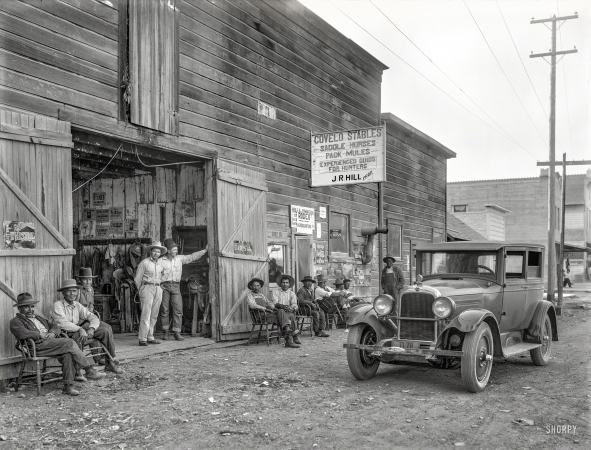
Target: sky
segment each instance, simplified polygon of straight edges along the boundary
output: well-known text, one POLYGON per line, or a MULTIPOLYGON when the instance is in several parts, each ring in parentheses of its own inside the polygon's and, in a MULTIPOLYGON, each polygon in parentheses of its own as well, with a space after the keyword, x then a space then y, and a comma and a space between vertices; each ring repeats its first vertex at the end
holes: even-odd
MULTIPOLYGON (((591 160, 591 0, 298 0, 305 6, 390 68, 384 72, 382 84, 382 112, 392 113, 456 153, 456 158, 448 160, 448 182, 461 181, 537 177, 541 169, 536 162, 549 162, 550 150, 549 135, 551 67, 549 58, 530 58, 530 54, 550 52, 552 38, 551 23, 530 24, 531 20, 578 14, 578 18, 558 22, 557 51, 577 49, 579 53, 565 54, 556 66, 556 160, 561 160, 565 152, 567 161, 591 160)), ((567 166, 567 174, 585 173, 591 166, 567 166)))

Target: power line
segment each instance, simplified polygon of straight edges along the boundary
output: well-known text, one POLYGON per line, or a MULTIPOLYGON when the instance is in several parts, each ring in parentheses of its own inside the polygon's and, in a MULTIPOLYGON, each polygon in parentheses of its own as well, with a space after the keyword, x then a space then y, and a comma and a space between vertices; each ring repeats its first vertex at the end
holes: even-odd
POLYGON ((436 64, 432 60, 428 55, 419 48, 417 44, 415 44, 409 36, 408 36, 371 0, 368 1, 391 23, 409 42, 410 42, 416 47, 419 52, 423 55, 461 92, 481 111, 496 125, 505 133, 508 138, 516 142, 504 128, 499 124, 482 108, 455 82, 436 64))
POLYGON ((415 68, 398 55, 382 42, 353 19, 330 0, 328 0, 331 4, 350 20, 390 52, 432 85, 468 112, 500 135, 510 140, 529 154, 535 159, 540 159, 534 155, 522 145, 509 135, 510 136, 505 136, 466 107, 460 103, 444 90, 438 86, 415 68))
POLYGON ((545 142, 539 130, 524 105, 516 91, 507 75, 491 47, 472 13, 465 0, 463 2, 477 27, 485 42, 490 51, 495 59, 501 70, 511 87, 515 95, 525 112, 528 117, 529 118, 541 139, 545 142))

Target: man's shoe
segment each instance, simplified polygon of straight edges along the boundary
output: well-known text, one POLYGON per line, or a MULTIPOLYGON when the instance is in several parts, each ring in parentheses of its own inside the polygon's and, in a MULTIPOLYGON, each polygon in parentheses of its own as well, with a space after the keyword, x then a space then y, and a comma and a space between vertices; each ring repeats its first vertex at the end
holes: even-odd
POLYGON ((320 331, 315 335, 318 337, 329 337, 330 335, 324 332, 324 331, 320 331))
POLYGON ((294 335, 292 339, 295 344, 301 344, 301 339, 300 341, 299 335, 294 335))
POLYGON ((70 385, 66 385, 63 389, 62 393, 68 395, 72 396, 76 396, 80 395, 80 391, 77 390, 70 385))
POLYGON ((300 348, 300 345, 294 343, 293 339, 291 335, 287 335, 285 339, 285 347, 288 348, 300 348))
POLYGON ((185 339, 181 336, 180 332, 174 332, 174 339, 177 341, 184 341, 185 339))
POLYGON ((86 374, 86 378, 93 380, 99 380, 105 377, 105 374, 97 371, 93 367, 89 367, 85 369, 86 374))
POLYGON ((86 382, 88 381, 86 377, 81 373, 77 372, 75 376, 74 381, 79 382, 86 382))
POLYGON ((145 341, 139 341, 139 346, 146 346, 149 344, 145 341))
POLYGON ((108 363, 105 367, 105 371, 111 372, 117 374, 122 374, 125 372, 121 368, 117 366, 112 363, 108 363))
POLYGON ((147 343, 150 344, 161 344, 162 342, 158 340, 154 340, 156 339, 152 340, 148 340, 147 343))
POLYGON ((111 361, 114 365, 119 365, 120 363, 120 362, 117 358, 113 357, 112 356, 111 361))
POLYGON ((166 330, 165 329, 164 334, 162 339, 164 340, 168 340, 170 338, 169 331, 170 330, 166 330))

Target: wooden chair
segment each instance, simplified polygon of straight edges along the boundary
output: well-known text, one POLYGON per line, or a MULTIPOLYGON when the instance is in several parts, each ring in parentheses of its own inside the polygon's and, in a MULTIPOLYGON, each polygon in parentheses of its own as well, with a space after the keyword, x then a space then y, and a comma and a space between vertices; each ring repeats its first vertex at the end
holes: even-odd
POLYGON ((255 339, 257 344, 259 343, 261 339, 266 339, 267 343, 269 347, 271 340, 276 338, 279 345, 282 335, 276 323, 269 324, 266 319, 265 311, 256 309, 249 309, 253 324, 247 346, 255 339), (260 336, 264 334, 264 338, 260 336))
POLYGON ((299 305, 298 310, 296 314, 296 323, 301 335, 305 331, 309 331, 311 336, 314 337, 313 324, 313 318, 311 313, 312 309, 309 305, 299 305), (304 328, 305 325, 309 325, 307 329, 304 328))
POLYGON ((22 386, 27 385, 36 385, 37 389, 37 395, 41 394, 41 385, 63 379, 62 369, 61 365, 47 364, 51 360, 56 360, 55 356, 47 357, 39 357, 36 353, 36 347, 32 338, 17 341, 16 347, 22 353, 22 363, 16 383, 15 392, 22 386))
POLYGON ((106 360, 111 360, 112 356, 105 346, 101 342, 96 339, 92 338, 86 340, 82 349, 85 354, 86 358, 94 358, 98 364, 97 358, 100 359, 104 356, 106 360))
POLYGON ((319 299, 317 302, 319 306, 325 313, 328 328, 331 329, 333 325, 337 328, 346 321, 345 320, 334 298, 330 297, 319 299))

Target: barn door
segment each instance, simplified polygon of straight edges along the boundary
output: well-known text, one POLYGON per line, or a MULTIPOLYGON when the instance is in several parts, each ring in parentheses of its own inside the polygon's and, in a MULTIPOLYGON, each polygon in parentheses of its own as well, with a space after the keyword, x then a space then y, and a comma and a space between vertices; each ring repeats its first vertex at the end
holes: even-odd
POLYGON ((218 340, 228 340, 240 338, 251 329, 251 321, 246 302, 247 284, 250 279, 257 277, 265 280, 265 289, 268 285, 266 227, 266 193, 267 189, 264 175, 254 170, 235 165, 218 159, 218 165, 216 173, 217 235, 219 252, 218 257, 219 307, 218 340))
POLYGON ((71 154, 72 140, 69 123, 51 118, 0 110, 0 227, 3 237, 0 243, 0 379, 16 375, 13 363, 19 360, 8 325, 15 312, 13 302, 18 293, 29 292, 40 302, 35 311, 47 317, 58 294, 56 291, 62 278, 72 278, 72 255, 76 254, 72 246, 72 189, 71 154))

